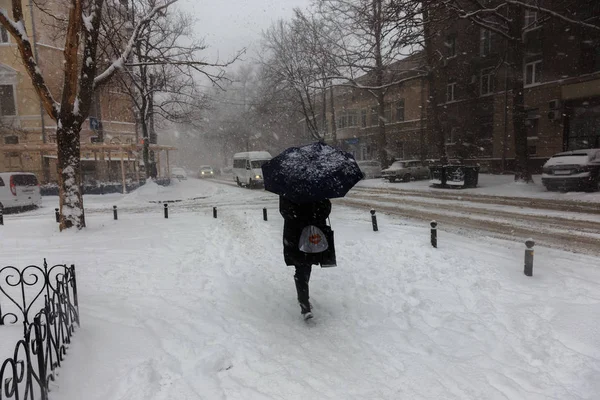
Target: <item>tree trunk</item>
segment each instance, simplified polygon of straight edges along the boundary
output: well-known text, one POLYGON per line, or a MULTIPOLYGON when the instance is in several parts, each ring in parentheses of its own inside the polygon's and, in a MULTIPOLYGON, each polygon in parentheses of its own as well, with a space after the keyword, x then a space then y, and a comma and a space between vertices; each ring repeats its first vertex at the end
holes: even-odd
POLYGON ((385 97, 382 89, 379 89, 377 94, 378 108, 378 138, 377 142, 378 146, 379 158, 383 168, 388 168, 387 139, 386 135, 385 118, 385 102, 384 104, 385 97))
POLYGON ((85 219, 83 206, 82 187, 79 134, 81 127, 74 115, 70 115, 58 120, 57 127, 57 167, 59 188, 60 216, 60 231, 73 227, 80 229, 85 228, 85 219))
POLYGON ((528 183, 532 182, 532 178, 529 166, 527 131, 525 124, 526 115, 524 97, 524 58, 525 54, 523 36, 524 12, 521 7, 511 7, 510 17, 513 22, 510 24, 510 35, 518 40, 510 40, 513 73, 512 88, 512 95, 513 131, 515 147, 515 180, 528 183))
POLYGON ((337 144, 337 130, 336 117, 334 103, 334 90, 333 85, 330 85, 330 107, 331 111, 332 131, 332 142, 335 147, 337 144))
MULTIPOLYGON (((445 138, 441 127, 437 105, 439 100, 438 95, 437 84, 441 82, 439 68, 439 63, 436 62, 436 56, 434 52, 434 48, 432 43, 435 27, 432 27, 433 22, 430 18, 430 12, 426 9, 423 17, 427 20, 424 25, 424 33, 426 57, 429 68, 427 79, 429 94, 427 112, 428 130, 431 132, 432 140, 437 148, 437 154, 442 164, 446 164, 448 161, 446 150, 445 138)), ((432 7, 428 3, 428 7, 432 7)))

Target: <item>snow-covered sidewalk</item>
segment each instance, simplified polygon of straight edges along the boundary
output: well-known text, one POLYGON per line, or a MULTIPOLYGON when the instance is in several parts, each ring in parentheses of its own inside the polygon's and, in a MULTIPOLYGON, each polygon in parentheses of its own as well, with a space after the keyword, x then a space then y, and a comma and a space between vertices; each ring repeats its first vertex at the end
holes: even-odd
MULTIPOLYGON (((597 322, 600 311, 600 259, 536 247, 534 277, 523 276, 523 245, 482 237, 470 238, 439 232, 439 249, 430 248, 428 228, 380 214, 380 232, 373 233, 366 213, 335 206, 331 219, 335 231, 339 267, 327 269, 314 268, 310 292, 316 315, 313 326, 302 322, 296 302, 292 268, 284 266, 281 251, 282 220, 276 210, 276 198, 261 193, 207 182, 194 182, 189 198, 204 196, 203 207, 193 210, 180 203, 172 203, 168 221, 159 212, 123 213, 113 222, 110 210, 88 214, 89 229, 59 234, 47 208, 31 214, 9 217, 1 231, 3 264, 24 265, 42 261, 76 263, 82 326, 78 330, 51 394, 53 400, 264 399, 594 399, 600 392, 600 333, 597 322), (269 208, 269 221, 264 223, 257 201, 269 208), (210 204, 226 204, 213 220, 210 204)), ((144 207, 149 198, 135 200, 142 192, 118 198, 123 203, 144 207)), ((107 200, 86 196, 91 209, 107 200)))

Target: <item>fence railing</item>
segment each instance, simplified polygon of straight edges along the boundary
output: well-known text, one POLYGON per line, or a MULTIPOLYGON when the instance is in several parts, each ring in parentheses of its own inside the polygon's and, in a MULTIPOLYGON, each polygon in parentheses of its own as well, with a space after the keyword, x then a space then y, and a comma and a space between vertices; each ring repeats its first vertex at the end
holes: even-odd
POLYGON ((31 265, 21 269, 11 266, 0 268, 0 325, 8 325, 23 324, 23 338, 16 343, 13 354, 0 364, 0 399, 23 400, 48 400, 49 382, 55 381, 55 371, 63 361, 75 329, 75 324, 80 325, 78 305, 75 265, 60 264, 49 267, 44 259, 43 267, 31 265))

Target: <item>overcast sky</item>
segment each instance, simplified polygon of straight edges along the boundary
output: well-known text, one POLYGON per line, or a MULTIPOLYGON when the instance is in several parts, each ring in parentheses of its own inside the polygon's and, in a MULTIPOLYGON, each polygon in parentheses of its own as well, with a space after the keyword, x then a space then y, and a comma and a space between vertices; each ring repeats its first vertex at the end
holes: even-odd
POLYGON ((190 13, 196 20, 196 33, 198 37, 204 37, 209 48, 206 53, 207 57, 218 57, 223 61, 230 57, 237 51, 245 47, 249 49, 245 57, 247 60, 255 56, 260 38, 261 32, 269 27, 271 23, 279 19, 292 17, 292 9, 296 7, 305 8, 310 4, 310 0, 181 0, 177 5, 183 10, 190 13))

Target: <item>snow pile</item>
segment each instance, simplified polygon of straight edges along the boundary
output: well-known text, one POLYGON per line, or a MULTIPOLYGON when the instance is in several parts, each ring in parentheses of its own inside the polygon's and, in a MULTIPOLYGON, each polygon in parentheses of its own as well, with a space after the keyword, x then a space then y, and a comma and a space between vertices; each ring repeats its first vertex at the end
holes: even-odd
POLYGON ((335 233, 339 267, 313 270, 311 297, 316 317, 313 326, 303 323, 296 303, 292 269, 284 266, 281 250, 282 221, 276 210, 276 197, 260 192, 207 183, 198 184, 220 209, 219 218, 213 220, 210 208, 188 211, 176 203, 168 221, 159 214, 123 214, 114 222, 109 213, 89 215, 87 229, 65 240, 50 218, 9 216, 3 231, 3 259, 22 265, 39 262, 43 255, 51 262, 76 263, 82 326, 77 332, 51 394, 54 400, 171 399, 459 399, 594 399, 600 391, 600 333, 598 327, 600 280, 600 259, 536 247, 533 278, 523 276, 523 244, 489 239, 477 234, 474 238, 438 232, 438 250, 429 245, 429 225, 411 226, 404 221, 378 214, 380 233, 372 232, 369 213, 335 206, 331 218, 335 233), (268 200, 269 222, 262 221, 262 211, 250 207, 264 197, 268 200))

